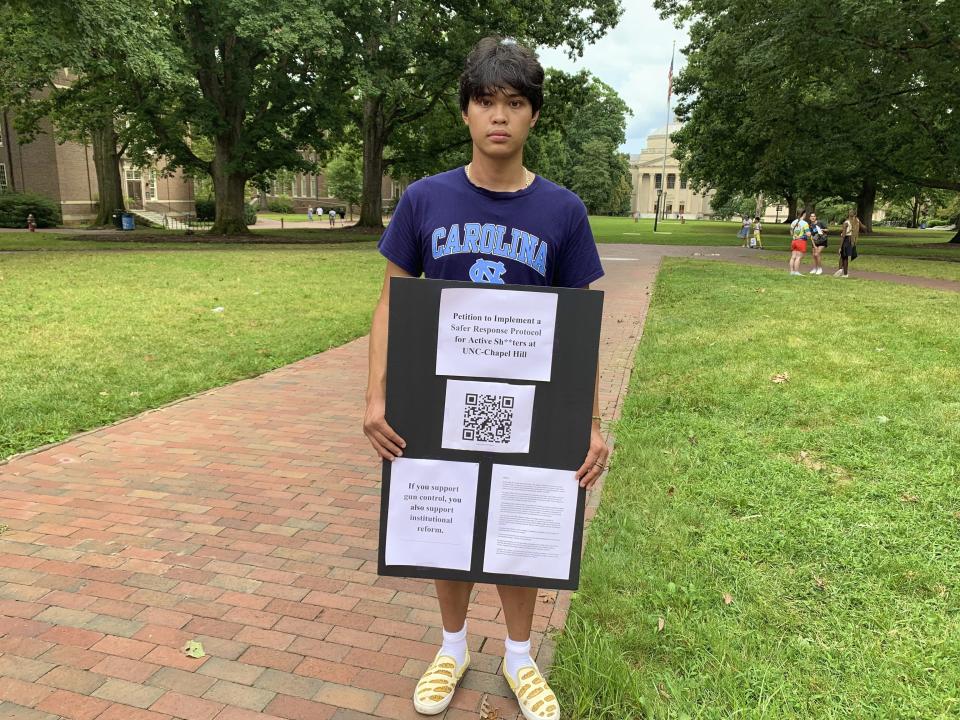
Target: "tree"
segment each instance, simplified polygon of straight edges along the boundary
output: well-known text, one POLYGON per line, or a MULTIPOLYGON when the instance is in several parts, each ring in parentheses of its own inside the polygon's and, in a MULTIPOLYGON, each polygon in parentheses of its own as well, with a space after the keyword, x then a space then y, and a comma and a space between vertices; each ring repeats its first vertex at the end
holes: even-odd
MULTIPOLYGON (((524 151, 524 163, 531 170, 559 184, 576 189, 571 172, 587 153, 583 146, 590 140, 602 141, 602 145, 593 147, 590 153, 600 152, 603 171, 609 180, 603 187, 602 197, 594 205, 593 211, 619 213, 628 210, 631 191, 628 159, 617 153, 617 147, 625 141, 626 117, 631 110, 611 87, 585 71, 572 74, 547 68, 544 82, 544 103, 538 122, 529 136, 524 151)), ((462 120, 455 87, 451 87, 419 124, 405 124, 396 130, 384 156, 391 174, 407 177, 420 177, 470 162, 470 135, 462 120)), ((582 171, 578 178, 591 193, 596 183, 582 171)))
POLYGON ((325 174, 329 194, 347 202, 351 221, 353 218, 353 206, 360 201, 362 194, 363 175, 362 170, 362 157, 355 144, 341 146, 325 168, 325 174))
POLYGON ((248 232, 244 219, 245 189, 249 180, 263 186, 280 169, 309 171, 317 168, 305 151, 326 152, 334 132, 343 123, 344 103, 339 101, 349 88, 342 61, 342 41, 346 29, 329 4, 276 0, 266 5, 237 0, 170 0, 155 6, 154 17, 166 33, 162 39, 166 64, 147 80, 131 77, 132 107, 137 119, 140 141, 130 146, 134 156, 145 157, 154 150, 170 159, 169 165, 195 172, 207 172, 212 176, 216 201, 216 215, 211 234, 240 234, 248 232), (207 137, 213 144, 213 159, 205 160, 193 150, 194 141, 207 137))
POLYGON ((0 49, 0 104, 16 108, 15 120, 20 141, 29 141, 42 131, 42 120, 50 118, 57 141, 91 142, 98 189, 98 210, 94 225, 108 224, 115 209, 124 207, 119 161, 129 141, 128 123, 123 110, 122 90, 113 69, 120 64, 128 76, 141 73, 153 60, 152 39, 156 34, 149 7, 134 0, 94 0, 82 3, 57 2, 32 3, 9 0, 0 9, 0 28, 4 29, 0 49), (62 68, 69 68, 71 75, 65 76, 62 68))
POLYGON ((384 168, 384 153, 395 133, 406 124, 421 122, 449 93, 468 51, 482 36, 499 32, 536 45, 558 46, 565 44, 574 52, 581 52, 584 45, 597 39, 617 22, 622 12, 620 0, 537 0, 520 4, 506 0, 488 0, 482 3, 456 1, 449 5, 433 4, 418 0, 401 3, 391 0, 339 0, 336 13, 354 31, 343 36, 347 62, 355 68, 357 93, 353 117, 362 134, 364 186, 359 226, 382 227, 380 186, 384 168))
POLYGON ((960 5, 936 0, 869 0, 839 4, 825 0, 774 0, 762 5, 742 0, 656 0, 663 14, 690 26, 689 64, 677 77, 678 113, 688 123, 676 134, 677 154, 697 188, 715 187, 726 192, 763 193, 788 199, 834 196, 856 201, 862 218, 869 224, 877 195, 905 183, 931 188, 960 189, 960 118, 957 113, 960 91, 955 81, 960 40, 956 29, 960 19, 960 5))
POLYGON ((614 188, 614 180, 611 175, 607 156, 612 150, 610 144, 602 139, 588 140, 581 148, 582 155, 573 164, 571 172, 571 189, 579 195, 590 214, 598 214, 608 207, 614 188))

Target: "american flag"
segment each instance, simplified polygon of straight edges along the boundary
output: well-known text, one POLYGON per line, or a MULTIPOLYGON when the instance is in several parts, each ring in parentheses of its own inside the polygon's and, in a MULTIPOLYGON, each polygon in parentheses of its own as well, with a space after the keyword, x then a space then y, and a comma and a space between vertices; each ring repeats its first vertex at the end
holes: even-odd
POLYGON ((673 66, 674 59, 672 55, 670 66, 668 72, 668 104, 670 100, 672 95, 673 66))

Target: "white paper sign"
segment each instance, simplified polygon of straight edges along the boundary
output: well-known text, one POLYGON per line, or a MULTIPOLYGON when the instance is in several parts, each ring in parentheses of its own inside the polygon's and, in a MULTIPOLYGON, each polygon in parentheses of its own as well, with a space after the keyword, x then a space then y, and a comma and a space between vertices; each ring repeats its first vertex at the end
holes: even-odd
POLYGON ((569 579, 574 527, 576 519, 578 487, 574 471, 502 465, 494 464, 492 470, 489 511, 483 571, 490 573, 522 575, 535 577, 569 579))
POLYGON ((557 297, 555 293, 473 288, 448 288, 441 291, 436 370, 437 375, 499 378, 550 381, 551 375, 557 297))
POLYGON ((385 565, 405 565, 470 570, 474 522, 479 465, 474 463, 398 458, 391 464, 389 511, 387 522, 385 557, 385 565))
POLYGON ((473 381, 447 380, 442 439, 442 447, 449 449, 482 451, 506 453, 528 453, 529 449, 534 399, 536 387, 532 385, 519 385, 473 381))

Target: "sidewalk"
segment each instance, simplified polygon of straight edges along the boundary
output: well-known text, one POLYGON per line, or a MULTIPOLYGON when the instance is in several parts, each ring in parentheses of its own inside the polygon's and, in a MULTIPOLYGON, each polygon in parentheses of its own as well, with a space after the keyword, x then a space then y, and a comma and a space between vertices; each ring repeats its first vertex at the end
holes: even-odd
MULTIPOLYGON (((0 539, 0 717, 37 720, 62 716, 79 720, 198 720, 418 718, 411 701, 414 685, 441 640, 439 615, 430 582, 376 575, 379 467, 360 429, 368 343, 362 339, 261 376, 221 388, 0 465, 0 520, 11 527, 0 539), (180 651, 187 640, 200 640, 208 656, 194 661, 180 651)), ((602 246, 607 276, 596 286, 606 291, 601 354, 601 411, 606 419, 619 413, 662 248, 602 246)), ((468 625, 473 664, 444 718, 476 718, 483 694, 509 719, 518 716, 517 706, 498 670, 505 632, 494 588, 478 589, 468 625)), ((533 642, 538 661, 548 666, 554 649, 546 635, 564 624, 570 593, 543 592, 537 605, 533 642)), ((592 493, 588 517, 593 517, 600 487, 592 493)))

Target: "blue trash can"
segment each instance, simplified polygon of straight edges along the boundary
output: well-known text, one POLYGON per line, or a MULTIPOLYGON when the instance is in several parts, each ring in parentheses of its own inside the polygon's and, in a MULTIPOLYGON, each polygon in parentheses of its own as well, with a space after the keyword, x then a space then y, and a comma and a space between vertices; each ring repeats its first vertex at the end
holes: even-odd
POLYGON ((135 229, 135 224, 133 215, 129 213, 123 213, 122 218, 122 230, 129 230, 131 231, 135 229))

